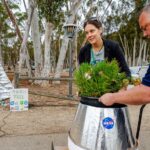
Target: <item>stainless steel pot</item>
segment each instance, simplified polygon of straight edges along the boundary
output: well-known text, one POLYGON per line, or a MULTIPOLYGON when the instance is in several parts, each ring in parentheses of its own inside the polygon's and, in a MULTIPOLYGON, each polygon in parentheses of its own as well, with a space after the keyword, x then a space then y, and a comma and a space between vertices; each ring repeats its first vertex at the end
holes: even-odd
POLYGON ((95 98, 81 97, 81 101, 80 101, 76 115, 70 130, 69 133, 69 140, 68 147, 69 145, 69 150, 126 150, 130 148, 134 147, 135 143, 132 133, 128 115, 128 109, 126 105, 118 104, 112 105, 114 106, 108 107, 106 106, 101 103, 99 103, 97 98, 95 98), (72 148, 75 147, 77 148, 72 148))

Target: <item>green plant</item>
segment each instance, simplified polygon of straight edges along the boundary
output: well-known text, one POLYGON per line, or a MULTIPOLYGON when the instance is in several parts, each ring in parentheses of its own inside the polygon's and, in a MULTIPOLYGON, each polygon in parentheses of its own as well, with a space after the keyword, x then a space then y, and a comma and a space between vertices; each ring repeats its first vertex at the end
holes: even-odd
POLYGON ((115 92, 122 88, 127 84, 129 83, 129 82, 125 74, 126 73, 120 73, 119 70, 118 64, 116 60, 109 62, 106 59, 105 61, 98 63, 95 65, 91 65, 87 63, 85 63, 81 64, 79 68, 75 70, 74 76, 75 82, 75 83, 77 86, 79 91, 79 95, 81 96, 98 97, 104 94, 105 93, 111 92, 115 92))

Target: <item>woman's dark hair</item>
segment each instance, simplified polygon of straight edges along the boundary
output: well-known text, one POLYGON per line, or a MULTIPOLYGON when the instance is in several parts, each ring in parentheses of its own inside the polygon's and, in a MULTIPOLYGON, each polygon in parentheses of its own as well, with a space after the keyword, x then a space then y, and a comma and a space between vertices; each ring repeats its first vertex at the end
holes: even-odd
POLYGON ((85 28, 87 24, 91 24, 95 26, 95 27, 99 29, 100 28, 102 27, 102 23, 95 17, 90 17, 92 18, 87 19, 84 23, 83 27, 85 28))

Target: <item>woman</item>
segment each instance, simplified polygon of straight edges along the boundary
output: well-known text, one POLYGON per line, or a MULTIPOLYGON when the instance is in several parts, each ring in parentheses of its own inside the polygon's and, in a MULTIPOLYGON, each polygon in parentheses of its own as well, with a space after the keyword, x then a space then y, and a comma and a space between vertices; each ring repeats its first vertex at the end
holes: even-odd
POLYGON ((124 57, 123 51, 122 50, 118 43, 113 41, 109 40, 102 39, 102 25, 100 21, 99 21, 95 18, 91 18, 84 23, 84 32, 85 30, 87 41, 90 42, 83 47, 82 47, 79 54, 79 64, 86 62, 92 64, 102 61, 105 59, 106 59, 109 61, 113 60, 111 59, 116 59, 118 62, 120 68, 120 72, 125 72, 127 76, 130 76, 130 71, 124 57))

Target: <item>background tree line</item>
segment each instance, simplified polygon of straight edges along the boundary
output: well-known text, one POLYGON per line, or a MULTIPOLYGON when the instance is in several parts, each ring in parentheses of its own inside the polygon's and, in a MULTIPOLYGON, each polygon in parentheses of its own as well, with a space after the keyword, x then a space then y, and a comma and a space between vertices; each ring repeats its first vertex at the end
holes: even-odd
MULTIPOLYGON (((52 0, 27 0, 29 1, 21 0, 2 0, 0 3, 0 61, 3 65, 7 65, 11 68, 18 66, 20 74, 25 67, 29 76, 42 77, 47 77, 53 74, 55 78, 60 77, 63 70, 64 69, 69 67, 69 59, 68 48, 69 40, 63 29, 64 24, 71 23, 77 24, 79 27, 73 41, 73 57, 74 67, 77 67, 77 58, 79 50, 85 43, 85 37, 82 26, 83 26, 84 20, 92 16, 96 16, 102 21, 104 30, 103 37, 118 41, 124 50, 126 59, 129 65, 129 66, 146 65, 148 64, 150 57, 149 42, 142 38, 142 35, 138 23, 138 14, 141 9, 148 1, 144 0, 124 0, 120 1, 112 0, 61 0, 58 1, 52 0), (25 12, 22 11, 21 3, 25 10, 25 12), (34 66, 34 72, 32 71, 34 66)), ((40 83, 44 85, 48 84, 45 80, 40 83)))

